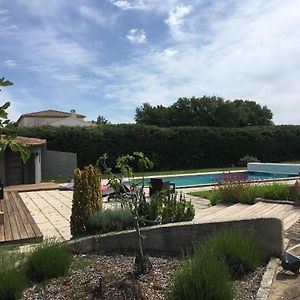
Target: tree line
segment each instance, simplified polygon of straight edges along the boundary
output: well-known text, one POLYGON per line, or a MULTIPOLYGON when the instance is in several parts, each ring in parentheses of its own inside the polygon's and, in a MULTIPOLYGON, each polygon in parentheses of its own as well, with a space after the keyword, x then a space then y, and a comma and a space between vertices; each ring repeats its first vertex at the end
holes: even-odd
POLYGON ((225 127, 265 126, 273 124, 272 120, 273 114, 271 110, 266 106, 262 106, 254 101, 244 100, 233 100, 235 101, 225 100, 221 97, 211 96, 213 97, 205 96, 199 98, 194 97, 190 98, 180 98, 173 104, 167 107, 162 105, 152 106, 148 103, 145 103, 136 109, 135 120, 137 124, 154 125, 161 127, 192 126, 225 127))

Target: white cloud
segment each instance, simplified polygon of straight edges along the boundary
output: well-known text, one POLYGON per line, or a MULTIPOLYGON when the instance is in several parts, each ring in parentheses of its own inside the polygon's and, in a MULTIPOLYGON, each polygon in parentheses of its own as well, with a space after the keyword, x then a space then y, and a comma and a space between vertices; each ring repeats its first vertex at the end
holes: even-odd
POLYGON ((126 37, 131 43, 136 44, 140 44, 145 43, 147 42, 147 38, 144 30, 142 29, 131 29, 127 35, 126 36, 126 37))
POLYGON ((108 14, 94 8, 84 5, 83 5, 79 7, 79 11, 82 16, 101 26, 105 28, 110 27, 114 25, 117 19, 117 16, 112 14, 108 14))
POLYGON ((145 5, 143 0, 128 1, 126 0, 112 0, 112 4, 116 6, 121 9, 126 10, 130 10, 132 9, 137 10, 141 10, 146 9, 146 5, 145 5))
POLYGON ((153 10, 161 12, 168 12, 170 9, 178 4, 180 0, 163 0, 165 1, 159 0, 110 0, 111 3, 117 7, 123 10, 153 10))
POLYGON ((167 19, 165 20, 166 24, 168 24, 170 28, 178 27, 184 24, 184 18, 192 11, 192 7, 191 5, 185 6, 181 4, 177 6, 176 7, 176 8, 171 10, 167 19))
POLYGON ((4 63, 4 65, 8 67, 13 67, 17 66, 17 64, 15 60, 7 59, 9 60, 5 60, 4 63))
POLYGON ((178 53, 178 51, 176 49, 172 48, 167 48, 162 51, 156 53, 157 55, 158 60, 160 58, 164 60, 173 59, 178 53))

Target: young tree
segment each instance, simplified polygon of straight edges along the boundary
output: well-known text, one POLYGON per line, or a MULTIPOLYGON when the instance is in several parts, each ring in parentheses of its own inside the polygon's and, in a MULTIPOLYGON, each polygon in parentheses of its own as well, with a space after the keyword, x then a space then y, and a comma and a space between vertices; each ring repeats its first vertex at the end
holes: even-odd
POLYGON ((140 230, 139 204, 145 201, 144 184, 144 176, 140 179, 135 178, 132 165, 136 166, 141 172, 143 172, 148 169, 152 169, 153 163, 141 152, 135 152, 131 155, 124 155, 118 158, 116 162, 116 168, 120 173, 120 175, 114 174, 111 168, 108 167, 106 163, 108 156, 105 154, 98 159, 96 165, 100 164, 103 170, 109 177, 109 184, 113 187, 116 192, 117 199, 121 202, 123 206, 130 206, 135 221, 135 225, 137 246, 137 254, 135 260, 135 273, 139 275, 144 274, 149 272, 151 268, 151 264, 148 258, 144 256, 142 236, 140 230), (130 178, 130 188, 125 187, 122 180, 125 178, 130 178))
MULTIPOLYGON (((8 126, 12 127, 12 125, 9 125, 8 115, 6 111, 9 106, 10 106, 10 102, 7 102, 0 106, 0 153, 2 153, 9 147, 12 151, 21 153, 21 158, 24 164, 28 159, 29 159, 31 155, 30 151, 26 145, 15 142, 15 137, 17 137, 13 134, 8 134, 4 136, 2 136, 2 131, 4 127, 8 126)), ((2 86, 4 87, 13 85, 13 83, 7 80, 6 81, 4 77, 0 79, 0 87, 2 86)))

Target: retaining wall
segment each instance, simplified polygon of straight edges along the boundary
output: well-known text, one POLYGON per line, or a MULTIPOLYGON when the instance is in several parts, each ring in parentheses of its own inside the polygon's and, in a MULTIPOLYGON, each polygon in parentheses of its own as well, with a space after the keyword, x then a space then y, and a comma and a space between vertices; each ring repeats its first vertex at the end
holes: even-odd
MULTIPOLYGON (((281 257, 283 252, 283 228, 281 220, 274 218, 259 218, 255 219, 248 219, 210 223, 200 223, 194 224, 191 222, 186 222, 169 224, 144 228, 141 231, 144 238, 144 250, 152 254, 161 253, 178 256, 182 255, 185 252, 191 250, 196 243, 200 243, 213 233, 228 229, 231 230, 238 230, 244 232, 246 236, 251 235, 261 242, 261 246, 266 257, 274 256, 281 257)), ((126 252, 135 251, 136 247, 136 238, 134 229, 123 232, 103 234, 99 236, 93 236, 69 241, 67 244, 74 252, 83 253, 87 253, 95 251, 114 252, 126 252)))

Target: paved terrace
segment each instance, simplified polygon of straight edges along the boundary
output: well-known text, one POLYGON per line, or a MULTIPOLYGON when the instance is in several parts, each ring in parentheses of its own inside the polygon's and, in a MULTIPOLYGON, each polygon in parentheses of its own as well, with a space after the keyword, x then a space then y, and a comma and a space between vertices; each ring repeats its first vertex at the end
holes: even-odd
MULTIPOLYGON (((46 191, 20 192, 19 194, 26 205, 36 223, 45 237, 55 237, 67 240, 71 238, 70 229, 70 221, 73 192, 71 191, 48 190, 46 191)), ((238 204, 228 206, 226 205, 219 205, 211 207, 208 200, 198 198, 186 195, 186 197, 191 200, 195 207, 196 213, 193 222, 197 223, 203 221, 231 220, 243 218, 262 217, 275 217, 280 218, 283 222, 285 231, 300 219, 300 208, 295 206, 283 204, 264 203, 260 202, 254 205, 238 204)), ((119 204, 113 201, 107 202, 105 197, 103 204, 104 208, 112 207, 119 204)))

